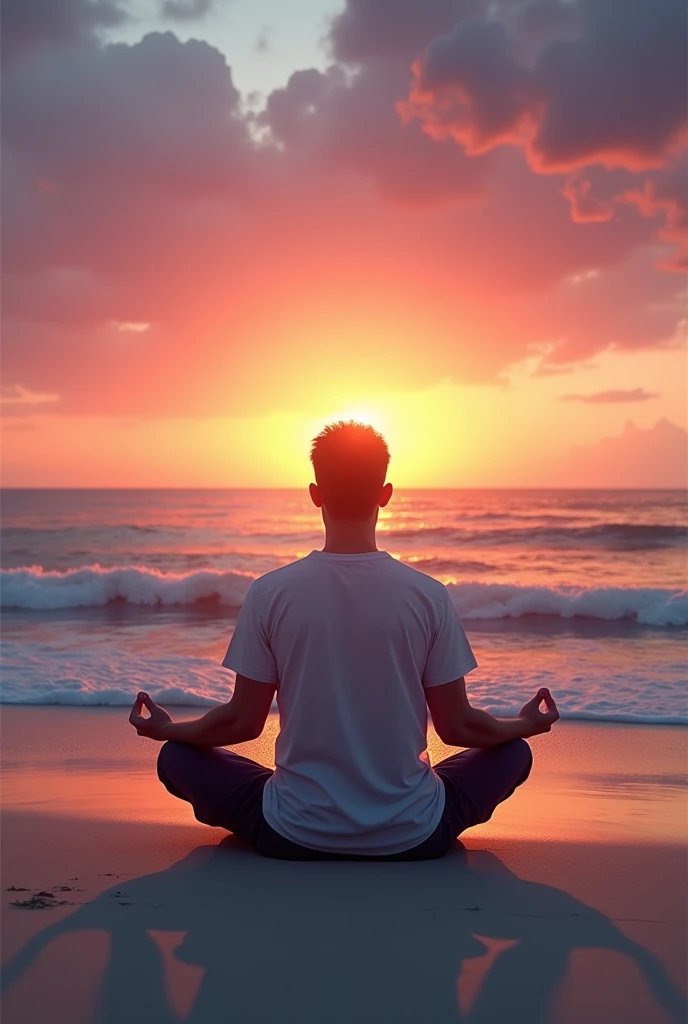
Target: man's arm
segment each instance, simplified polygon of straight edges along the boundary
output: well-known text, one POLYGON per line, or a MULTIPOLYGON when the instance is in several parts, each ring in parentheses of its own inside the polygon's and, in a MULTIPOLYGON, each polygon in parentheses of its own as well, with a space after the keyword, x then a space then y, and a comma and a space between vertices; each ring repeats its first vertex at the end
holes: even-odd
POLYGON ((464 677, 445 684, 425 689, 426 699, 435 728, 441 740, 447 745, 462 747, 492 747, 516 738, 526 738, 549 731, 560 716, 549 690, 543 688, 522 708, 518 719, 504 720, 498 719, 488 713, 471 707, 466 693, 464 677), (547 709, 541 713, 540 708, 542 701, 547 709))
POLYGON ((233 696, 228 703, 214 708, 199 719, 178 723, 173 722, 170 715, 145 693, 138 694, 129 719, 140 735, 159 741, 173 740, 203 747, 230 746, 257 738, 261 733, 270 710, 277 685, 256 681, 237 674, 233 696), (148 717, 142 716, 143 707, 150 713, 148 717))

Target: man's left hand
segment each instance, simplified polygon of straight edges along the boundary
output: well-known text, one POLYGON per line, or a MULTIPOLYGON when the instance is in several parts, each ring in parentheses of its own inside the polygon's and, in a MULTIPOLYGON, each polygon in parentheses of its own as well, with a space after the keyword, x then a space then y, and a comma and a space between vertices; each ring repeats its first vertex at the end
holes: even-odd
POLYGON ((156 704, 146 692, 140 692, 137 696, 131 711, 129 718, 130 723, 136 728, 138 735, 160 741, 166 740, 165 729, 172 723, 172 718, 164 709, 156 704), (144 707, 149 712, 149 717, 143 717, 141 712, 144 707))

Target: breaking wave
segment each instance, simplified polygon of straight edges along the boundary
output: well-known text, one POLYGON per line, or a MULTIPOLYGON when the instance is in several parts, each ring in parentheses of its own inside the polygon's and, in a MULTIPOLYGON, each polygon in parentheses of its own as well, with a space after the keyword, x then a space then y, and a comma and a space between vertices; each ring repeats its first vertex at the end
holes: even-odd
POLYGON ((64 572, 44 570, 40 567, 5 570, 0 575, 0 606, 4 608, 51 610, 85 607, 100 607, 116 603, 146 606, 172 606, 213 604, 236 608, 240 607, 254 576, 242 572, 205 570, 182 574, 173 574, 146 567, 105 568, 95 565, 90 567, 69 570, 64 572))
MULTIPOLYGON (((31 609, 44 611, 123 604, 134 606, 184 606, 213 605, 238 609, 254 577, 247 572, 206 570, 174 575, 147 567, 105 568, 95 566, 64 571, 45 571, 39 567, 4 570, 0 580, 2 607, 8 609, 31 609)), ((655 588, 613 587, 554 587, 472 582, 447 585, 460 616, 467 620, 501 619, 540 616, 605 620, 632 620, 642 625, 660 627, 677 627, 688 625, 688 592, 655 588)))

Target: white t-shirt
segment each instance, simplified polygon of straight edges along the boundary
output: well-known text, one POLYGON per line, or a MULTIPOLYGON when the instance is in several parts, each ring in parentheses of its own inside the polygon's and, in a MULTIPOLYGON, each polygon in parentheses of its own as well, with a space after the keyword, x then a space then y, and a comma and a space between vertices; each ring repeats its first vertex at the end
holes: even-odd
POLYGON ((399 562, 383 550, 352 555, 313 551, 307 557, 263 575, 249 587, 223 665, 253 680, 276 685, 281 730, 276 743, 276 771, 263 790, 263 814, 274 830, 293 842, 321 851, 382 855, 409 850, 430 836, 438 824, 444 808, 444 786, 431 768, 427 753, 427 707, 424 688, 441 685, 468 674, 477 664, 445 585, 399 562))

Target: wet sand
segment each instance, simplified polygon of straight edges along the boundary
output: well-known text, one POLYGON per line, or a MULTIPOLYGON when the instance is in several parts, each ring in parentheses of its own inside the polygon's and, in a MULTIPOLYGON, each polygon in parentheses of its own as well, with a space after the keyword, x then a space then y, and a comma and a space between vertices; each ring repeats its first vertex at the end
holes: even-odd
MULTIPOLYGON (((417 864, 292 864, 261 860, 225 832, 196 824, 188 808, 164 792, 152 773, 157 746, 135 736, 122 709, 3 708, 3 898, 4 1024, 160 1024, 182 1020, 203 1024, 210 1021, 392 1024, 407 1021, 546 1024, 679 1022, 685 1020, 685 858, 682 846, 685 802, 682 790, 688 729, 569 723, 534 741, 535 767, 531 779, 487 824, 466 833, 454 852, 444 860, 417 864), (42 910, 17 909, 9 904, 49 892, 67 903, 42 910)), ((270 763, 275 722, 265 735, 241 751, 270 763)), ((432 738, 433 761, 445 750, 432 738)))

